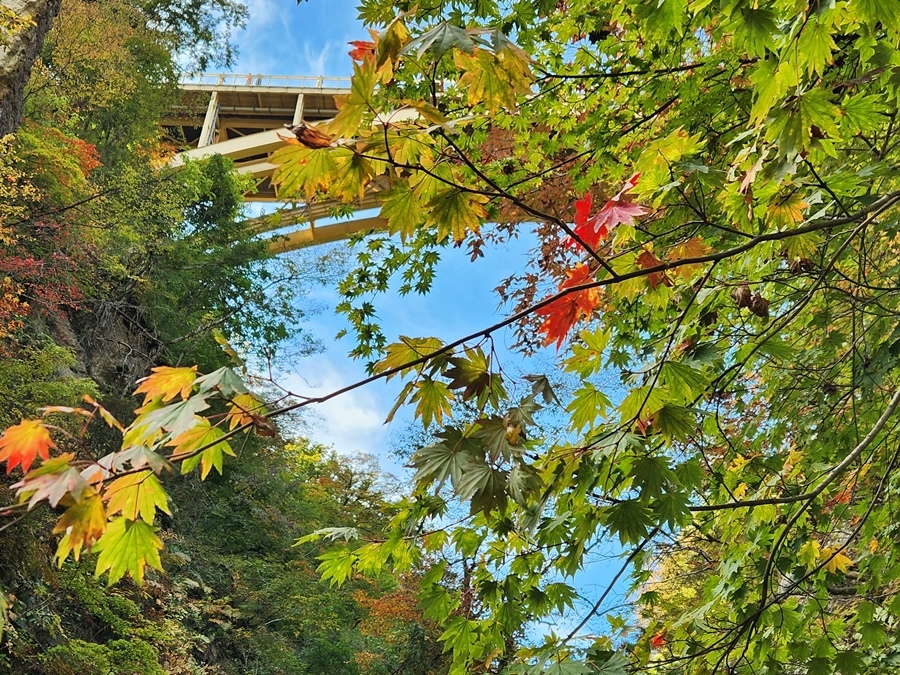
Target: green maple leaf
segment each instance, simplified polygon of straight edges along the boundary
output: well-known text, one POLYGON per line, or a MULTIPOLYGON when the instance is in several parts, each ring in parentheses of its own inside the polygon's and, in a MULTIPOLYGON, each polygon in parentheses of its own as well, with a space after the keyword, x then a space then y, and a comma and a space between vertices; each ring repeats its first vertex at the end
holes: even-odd
POLYGON ((451 49, 455 48, 467 53, 472 53, 476 45, 488 45, 488 43, 476 34, 470 33, 465 30, 447 22, 442 22, 435 27, 427 31, 415 39, 410 41, 401 51, 401 55, 416 51, 419 58, 422 58, 426 51, 431 51, 434 59, 438 60, 451 49))
POLYGON ((211 425, 208 419, 201 418, 195 418, 195 425, 181 434, 169 441, 167 445, 174 447, 173 455, 184 455, 196 452, 207 445, 211 446, 192 456, 186 458, 182 461, 181 474, 190 473, 199 463, 201 466, 201 479, 205 479, 214 467, 221 474, 223 470, 224 454, 236 456, 229 443, 220 439, 224 436, 224 432, 219 428, 211 425))
POLYGON ((173 436, 180 435, 196 424, 197 413, 210 408, 203 396, 197 395, 184 401, 159 408, 140 415, 129 428, 125 438, 126 442, 132 439, 137 445, 140 440, 153 436, 161 430, 167 431, 173 436), (129 439, 129 433, 133 431, 135 435, 129 439))
POLYGON ((834 671, 831 660, 823 657, 815 657, 806 662, 806 671, 807 675, 832 675, 834 671))
POLYGON ((612 534, 618 534, 620 540, 623 545, 638 543, 646 536, 649 527, 653 522, 649 508, 638 500, 625 500, 608 507, 606 519, 607 526, 612 534))
POLYGON ((418 483, 429 481, 437 482, 439 487, 450 477, 455 486, 461 481, 463 470, 471 464, 477 463, 480 459, 481 447, 468 436, 464 436, 460 430, 451 426, 438 434, 440 442, 424 447, 414 453, 412 460, 413 465, 417 470, 415 478, 418 483))
POLYGON ((879 22, 885 27, 893 27, 896 35, 897 26, 900 25, 900 5, 893 0, 856 0, 853 7, 859 15, 873 28, 879 22))
POLYGON ((623 423, 629 423, 640 415, 641 420, 649 419, 652 415, 663 407, 667 401, 669 394, 657 386, 646 385, 632 390, 619 405, 619 412, 623 423))
POLYGON ((464 500, 471 500, 471 513, 482 511, 486 514, 495 509, 503 511, 507 503, 507 494, 508 472, 495 468, 483 462, 479 463, 471 462, 466 466, 459 479, 454 485, 457 495, 464 500))
POLYGON ((317 559, 322 561, 316 571, 322 576, 323 580, 329 581, 331 585, 341 586, 352 574, 354 564, 358 557, 348 548, 341 548, 335 550, 329 551, 318 557, 317 559))
POLYGON ((114 584, 127 573, 134 579, 137 584, 142 584, 146 565, 148 564, 155 569, 162 570, 159 552, 163 547, 162 541, 156 536, 154 527, 142 520, 132 521, 124 517, 118 517, 110 521, 105 533, 94 545, 93 549, 99 552, 95 574, 96 578, 108 571, 108 585, 114 584))
POLYGON ((332 184, 329 190, 331 194, 345 202, 350 202, 355 199, 363 199, 366 187, 377 172, 375 162, 345 148, 339 148, 332 151, 335 167, 332 184))
POLYGON ((502 376, 498 373, 492 373, 490 360, 480 348, 466 350, 465 355, 448 359, 451 366, 444 372, 444 376, 450 379, 449 389, 463 389, 463 400, 477 398, 480 404, 490 401, 495 407, 505 392, 502 385, 502 376))
POLYGON ((640 489, 642 499, 660 497, 666 489, 667 485, 674 481, 676 477, 669 465, 669 459, 661 456, 645 456, 635 458, 631 464, 630 474, 634 486, 640 489))
POLYGON ((532 499, 538 494, 544 486, 544 483, 536 469, 530 465, 520 461, 515 463, 509 473, 508 478, 508 486, 507 490, 511 498, 517 503, 524 506, 529 504, 532 499))
POLYGON ((157 508, 162 511, 171 515, 168 505, 167 496, 158 479, 151 470, 124 475, 112 482, 106 489, 105 497, 108 501, 108 514, 113 515, 121 512, 122 516, 132 521, 140 519, 149 523, 153 522, 157 508))
POLYGON ((231 367, 222 367, 208 374, 198 377, 193 384, 199 387, 200 392, 204 393, 214 389, 219 391, 225 398, 230 398, 238 394, 246 394, 248 391, 241 378, 231 367))
POLYGON ((752 56, 764 57, 767 49, 774 49, 775 44, 774 37, 779 32, 773 12, 767 9, 754 9, 747 7, 739 10, 733 15, 731 24, 734 28, 734 40, 736 48, 745 50, 752 56))
POLYGON ((334 180, 338 168, 331 149, 313 149, 291 145, 287 145, 271 154, 271 162, 277 165, 272 181, 279 185, 279 194, 283 196, 302 195, 308 200, 312 199, 318 191, 327 191, 334 180))
POLYGON ((688 493, 680 491, 670 491, 663 494, 657 499, 652 504, 656 522, 665 523, 673 529, 681 525, 690 519, 691 514, 689 510, 690 500, 688 493))
POLYGON ((575 393, 573 399, 565 409, 570 413, 570 428, 576 433, 586 428, 593 429, 599 419, 605 419, 607 411, 612 405, 607 395, 599 390, 589 382, 585 382, 575 393))
POLYGON ((362 123, 364 115, 370 108, 369 100, 372 96, 376 81, 376 72, 375 63, 368 59, 361 64, 354 63, 350 94, 335 98, 339 108, 338 114, 328 124, 327 129, 329 133, 337 137, 347 137, 356 135, 362 123))
POLYGON ((767 140, 778 144, 780 154, 785 155, 807 149, 811 146, 813 127, 830 139, 836 139, 841 135, 835 120, 840 118, 841 111, 831 100, 830 92, 820 89, 813 89, 785 104, 781 109, 774 113, 766 134, 767 140))
POLYGON ((834 663, 836 671, 844 675, 857 675, 865 670, 865 661, 860 653, 853 651, 843 651, 836 654, 834 663))
POLYGON ((422 222, 423 212, 414 194, 405 183, 387 193, 387 200, 382 204, 380 216, 388 221, 388 229, 391 234, 399 234, 404 241, 413 235, 422 222))
POLYGON ((408 364, 432 355, 442 348, 443 344, 441 340, 433 337, 419 338, 413 338, 401 335, 399 342, 390 344, 386 348, 386 357, 375 365, 374 372, 379 373, 399 368, 401 376, 407 373, 414 367, 402 368, 408 364))
POLYGON ((468 653, 475 641, 478 631, 477 622, 458 615, 453 617, 446 623, 447 627, 443 634, 438 639, 445 644, 445 649, 452 649, 456 651, 468 653))
POLYGON ((832 53, 837 50, 837 46, 832 37, 830 28, 822 17, 816 17, 806 23, 799 38, 797 52, 802 62, 806 64, 807 71, 811 75, 816 73, 823 74, 827 66, 833 62, 832 53))
POLYGON ((410 399, 412 403, 417 403, 414 414, 416 418, 421 418, 424 426, 428 427, 434 422, 441 424, 445 415, 452 416, 451 402, 454 397, 445 383, 424 376, 416 384, 416 388, 410 399))
POLYGON ((502 107, 512 111, 516 108, 518 95, 527 93, 530 89, 530 71, 522 65, 522 61, 514 56, 506 58, 483 49, 478 49, 471 55, 456 53, 456 65, 465 72, 457 84, 466 94, 468 105, 473 106, 481 104, 485 105, 491 114, 496 114, 502 107))
POLYGON ((699 371, 684 363, 673 361, 667 361, 662 365, 661 382, 672 395, 674 399, 682 403, 690 403, 705 390, 709 379, 699 371))
POLYGON ((451 235, 455 243, 461 243, 469 232, 477 233, 487 214, 483 206, 488 200, 484 196, 452 188, 441 191, 430 200, 427 206, 430 220, 436 225, 438 244, 444 241, 451 235))
POLYGON ((676 440, 685 441, 694 433, 696 426, 694 412, 690 409, 669 404, 665 404, 653 415, 653 427, 669 442, 676 440))

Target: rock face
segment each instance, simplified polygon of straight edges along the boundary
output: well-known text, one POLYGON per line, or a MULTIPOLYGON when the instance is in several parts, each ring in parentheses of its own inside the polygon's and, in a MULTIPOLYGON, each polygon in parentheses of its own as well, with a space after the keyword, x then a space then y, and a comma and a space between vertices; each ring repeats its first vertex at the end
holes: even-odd
POLYGON ((60 8, 61 0, 0 0, 0 4, 10 9, 17 15, 31 17, 35 24, 13 35, 5 47, 0 46, 0 137, 14 131, 20 122, 22 111, 24 90, 29 78, 32 66, 40 51, 44 38, 60 8))

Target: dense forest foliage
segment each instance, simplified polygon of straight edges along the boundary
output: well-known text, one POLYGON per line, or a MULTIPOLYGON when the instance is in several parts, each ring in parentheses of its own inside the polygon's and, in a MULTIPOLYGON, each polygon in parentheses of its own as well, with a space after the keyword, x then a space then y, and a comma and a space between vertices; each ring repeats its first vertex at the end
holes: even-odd
POLYGON ((5 145, 2 213, 4 358, 0 378, 10 400, 0 453, 7 470, 4 577, 7 659, 19 671, 179 672, 311 672, 725 675, 895 673, 900 657, 897 518, 900 385, 900 182, 900 5, 894 0, 473 0, 431 3, 361 0, 360 14, 372 38, 352 41, 353 79, 332 120, 291 126, 273 156, 280 195, 350 210, 361 197, 378 193, 383 228, 358 242, 355 265, 338 284, 354 357, 366 360, 371 377, 321 397, 301 398, 262 384, 228 341, 238 341, 251 364, 303 330, 289 279, 240 228, 241 183, 220 159, 189 166, 173 181, 153 122, 172 95, 177 47, 193 35, 189 57, 202 64, 225 38, 217 28, 244 15, 235 5, 135 5, 110 2, 67 4, 32 75, 23 126, 5 145), (451 245, 487 258, 520 236, 536 243, 529 264, 498 287, 508 315, 458 339, 386 335, 377 316, 379 294, 429 292, 439 258, 451 245), (402 383, 394 410, 408 407, 426 441, 409 456, 416 473, 409 491, 392 485, 368 465, 284 436, 299 412, 369 383, 393 378, 402 383), (508 326, 520 352, 552 354, 546 372, 519 376, 495 341, 508 326), (584 583, 583 570, 609 541, 622 553, 607 584, 584 583), (103 30, 103 49, 79 49, 79 38, 103 30))
MULTIPOLYGON (((241 195, 248 186, 221 157, 172 172, 166 162, 176 148, 163 138, 158 120, 177 95, 178 57, 202 65, 230 60, 229 29, 240 24, 247 10, 239 4, 66 0, 47 37, 25 93, 24 120, 17 132, 0 141, 0 427, 38 415, 44 406, 77 406, 86 394, 126 421, 136 404, 130 393, 152 365, 195 363, 208 372, 231 362, 219 343, 224 335, 236 337, 246 358, 259 362, 316 348, 301 326, 308 303, 296 289, 329 280, 328 264, 309 255, 302 260, 267 260, 266 245, 246 236, 241 195)), ((334 589, 315 573, 322 545, 293 546, 300 536, 332 524, 383 529, 401 487, 368 456, 348 457, 306 442, 295 419, 276 437, 253 437, 240 447, 240 462, 200 485, 189 477, 168 479, 167 516, 160 521, 165 573, 149 573, 140 586, 128 580, 111 587, 94 576, 94 558, 57 566, 54 509, 8 510, 0 534, 0 673, 55 675, 373 673, 438 673, 445 669, 434 626, 416 611, 413 575, 378 577, 334 589)), ((82 435, 84 453, 101 458, 118 442, 102 422, 82 428, 55 414, 52 423, 82 435)), ((4 35, 29 27, 25 17, 1 15, 4 35)), ((0 480, 3 503, 15 503, 15 473, 0 480)))

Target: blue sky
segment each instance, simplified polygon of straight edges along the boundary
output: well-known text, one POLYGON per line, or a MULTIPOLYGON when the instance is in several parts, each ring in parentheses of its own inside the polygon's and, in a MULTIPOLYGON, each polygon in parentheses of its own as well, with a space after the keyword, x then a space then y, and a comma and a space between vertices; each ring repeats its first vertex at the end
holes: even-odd
MULTIPOLYGON (((311 0, 298 5, 292 0, 249 0, 250 17, 246 29, 235 35, 239 53, 233 72, 276 75, 347 76, 353 71, 347 42, 369 36, 358 19, 354 0, 311 0)), ((502 279, 525 266, 529 244, 520 240, 503 249, 488 252, 487 258, 470 262, 466 251, 449 247, 442 255, 434 291, 427 296, 382 296, 377 299, 378 313, 389 341, 399 335, 436 336, 449 341, 496 322, 503 316, 493 290, 502 279)), ((411 417, 408 411, 399 415, 390 427, 383 424, 401 385, 398 380, 375 384, 316 407, 308 435, 343 452, 365 452, 377 455, 386 469, 399 473, 404 472, 390 454, 390 442, 398 440, 411 417)), ((281 376, 286 386, 300 394, 321 395, 365 377, 363 363, 350 361, 345 354, 353 347, 350 337, 337 343, 332 339, 346 324, 332 312, 339 299, 333 288, 316 290, 314 298, 325 310, 311 319, 308 328, 327 346, 324 352, 297 361, 281 376)), ((495 335, 498 347, 507 343, 505 334, 495 335)), ((522 361, 510 355, 507 360, 522 361)))
MULTIPOLYGON (((356 17, 355 0, 311 0, 298 5, 292 0, 249 0, 250 18, 246 29, 236 36, 240 54, 232 72, 279 75, 345 76, 351 73, 352 63, 347 53, 349 40, 366 39, 367 33, 356 17)), ((487 250, 486 257, 471 263, 465 250, 449 248, 443 252, 434 289, 428 296, 380 296, 377 300, 378 313, 388 339, 401 335, 436 336, 448 342, 494 323, 506 314, 493 290, 501 280, 525 267, 532 238, 526 236, 500 249, 487 250)), ((393 446, 402 443, 412 415, 410 410, 400 413, 391 425, 382 424, 402 384, 396 379, 388 383, 380 382, 344 395, 315 408, 307 435, 344 453, 365 452, 377 456, 383 468, 402 476, 405 472, 391 452, 393 446)), ((292 390, 303 395, 322 395, 365 377, 363 364, 346 357, 352 346, 351 338, 336 342, 333 337, 346 323, 332 312, 339 299, 335 289, 315 289, 313 299, 325 309, 310 319, 307 328, 325 344, 325 351, 296 361, 279 378, 292 390)), ((577 580, 578 585, 588 598, 601 592, 618 567, 619 547, 610 543, 599 548, 577 580)), ((494 335, 505 369, 516 371, 538 369, 552 351, 526 362, 507 351, 511 334, 502 332, 494 335)), ((567 621, 553 628, 563 633, 571 624, 567 621)), ((613 593, 609 606, 621 600, 621 596, 613 593)))

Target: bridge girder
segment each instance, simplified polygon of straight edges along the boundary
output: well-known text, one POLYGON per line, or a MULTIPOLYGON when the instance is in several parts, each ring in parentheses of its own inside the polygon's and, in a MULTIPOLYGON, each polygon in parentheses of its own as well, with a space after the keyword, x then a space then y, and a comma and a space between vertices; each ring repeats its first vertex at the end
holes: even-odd
MULTIPOLYGON (((181 99, 161 123, 191 147, 177 155, 172 162, 173 166, 217 154, 232 158, 237 170, 258 180, 256 192, 244 196, 248 202, 286 202, 272 181, 275 165, 269 161, 271 153, 284 145, 277 132, 284 134, 284 124, 313 123, 328 120, 338 112, 334 96, 349 93, 350 78, 257 75, 213 74, 188 77, 180 83, 181 99)), ((320 201, 250 220, 255 232, 259 234, 303 225, 286 234, 273 237, 270 248, 273 253, 281 253, 303 247, 339 241, 361 231, 384 228, 387 222, 377 217, 356 218, 317 226, 316 221, 328 218, 338 204, 330 201, 320 201)), ((378 207, 377 187, 354 206, 358 210, 378 207)))

